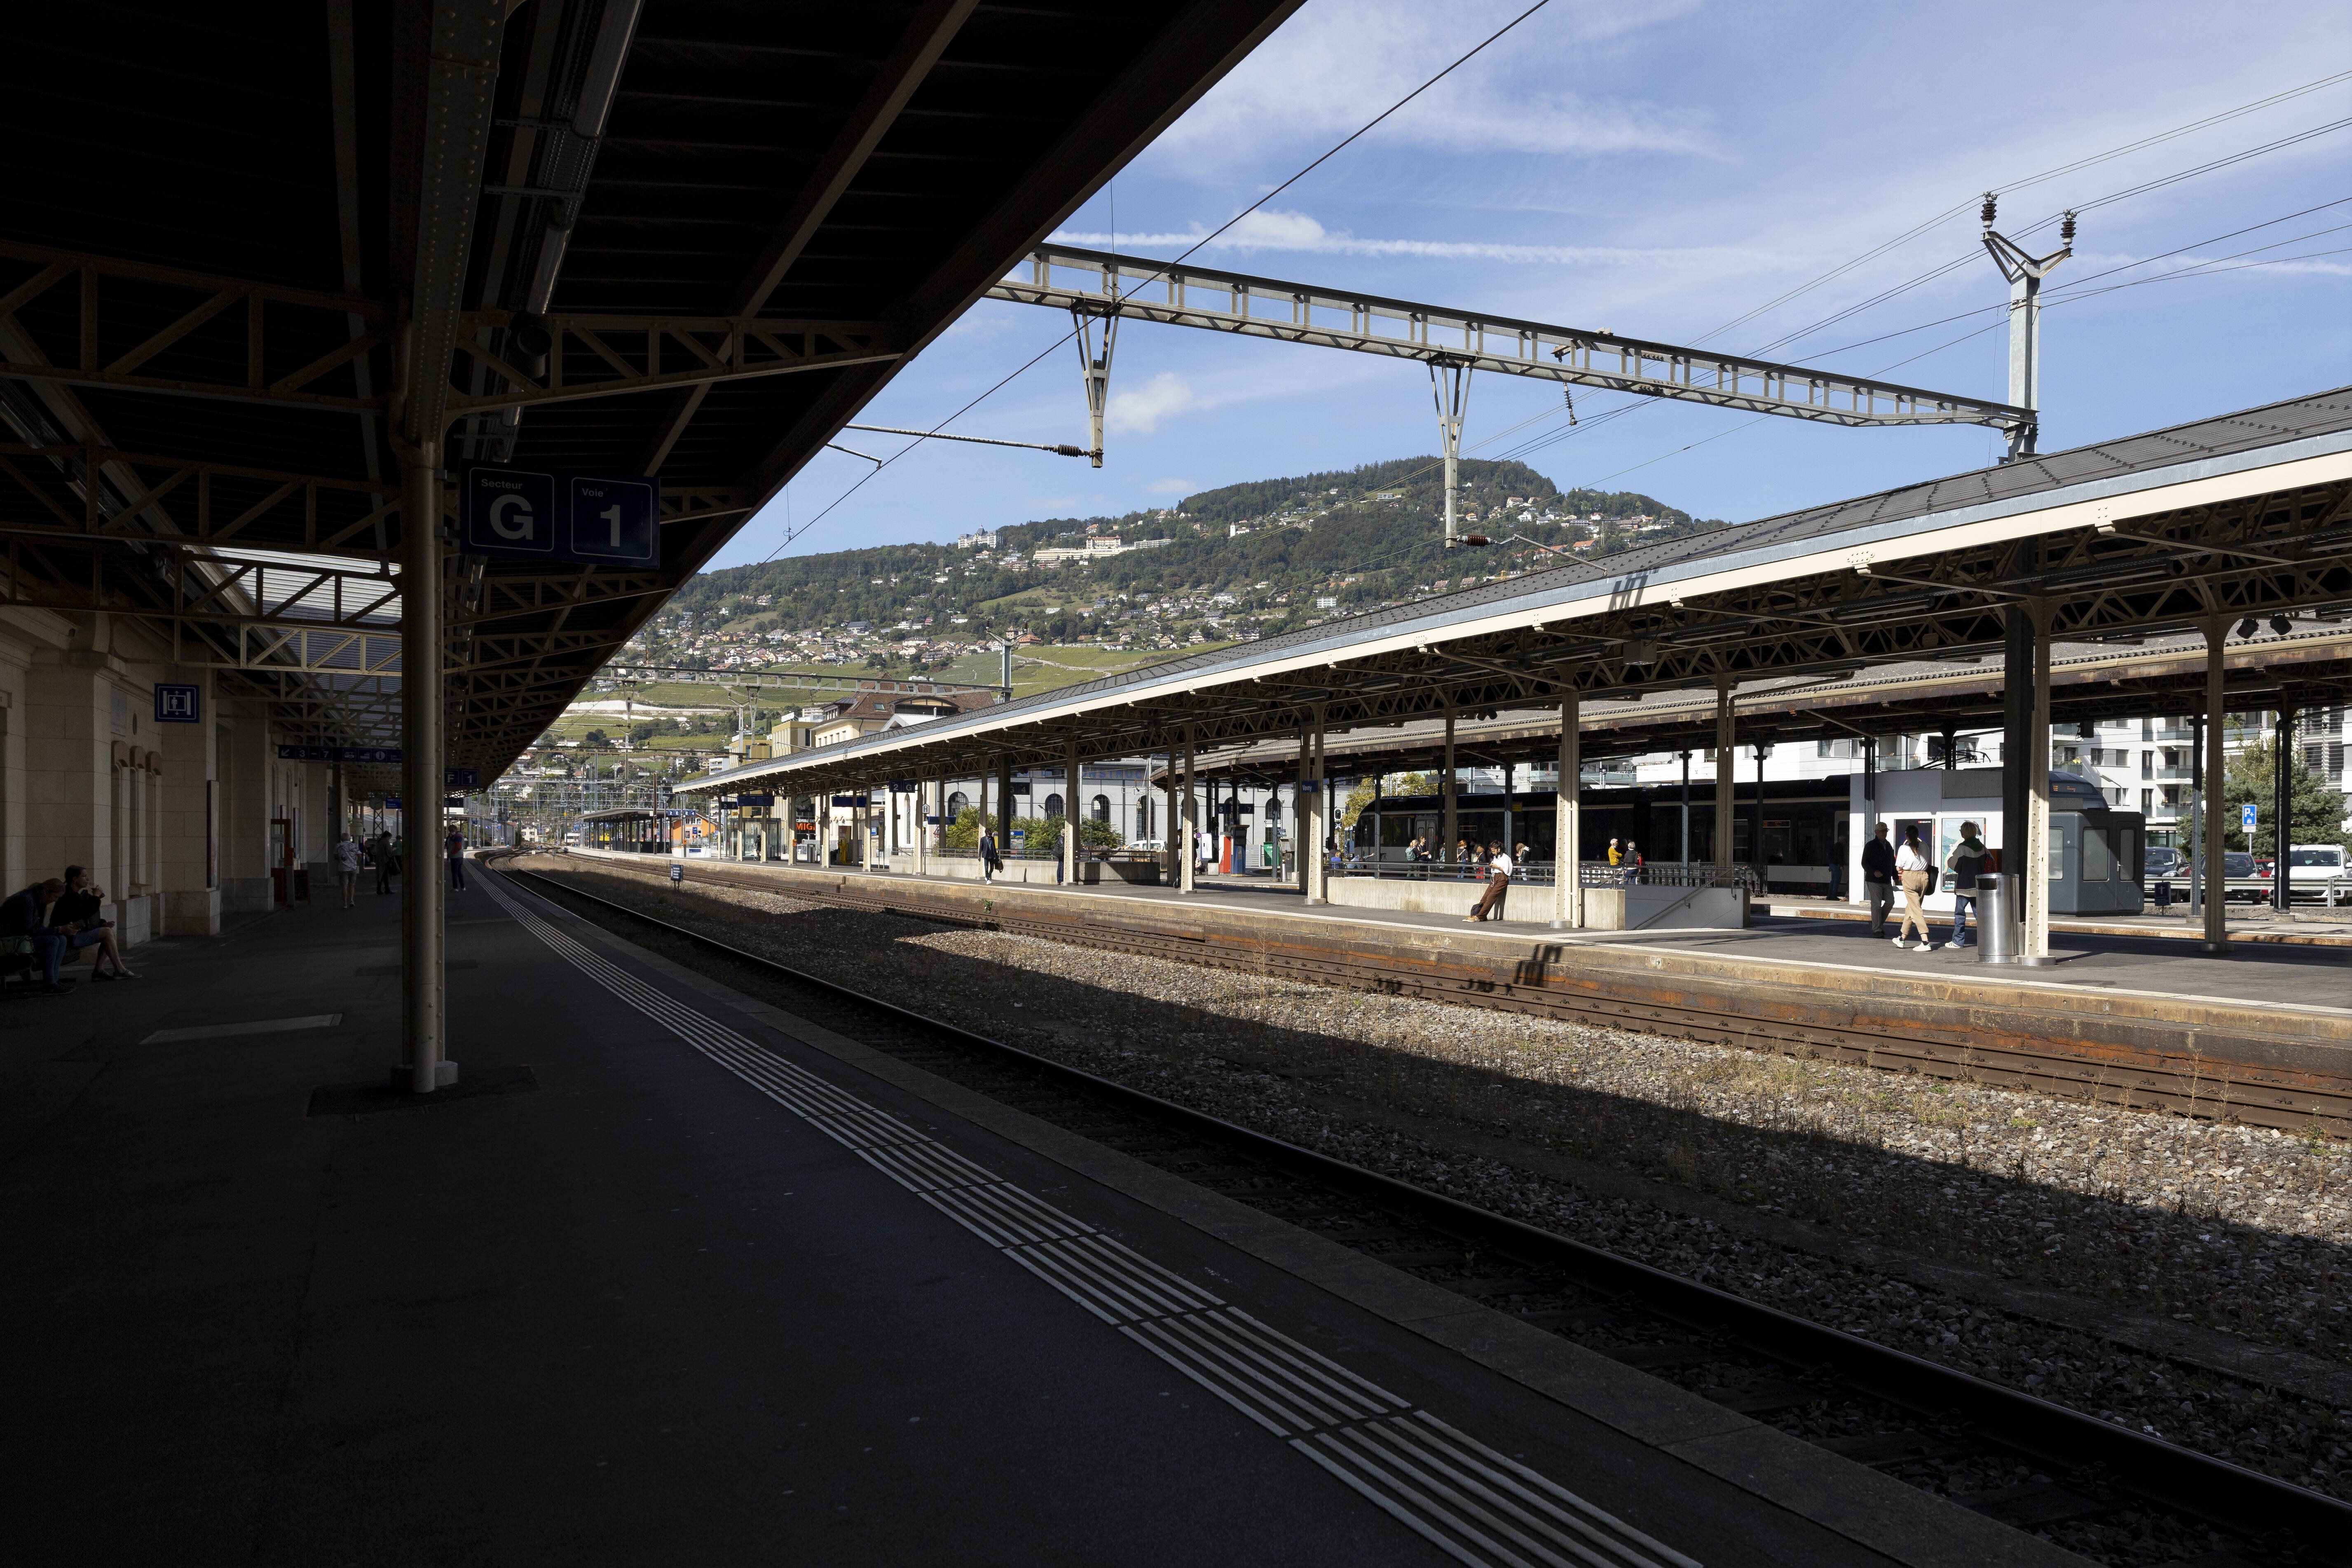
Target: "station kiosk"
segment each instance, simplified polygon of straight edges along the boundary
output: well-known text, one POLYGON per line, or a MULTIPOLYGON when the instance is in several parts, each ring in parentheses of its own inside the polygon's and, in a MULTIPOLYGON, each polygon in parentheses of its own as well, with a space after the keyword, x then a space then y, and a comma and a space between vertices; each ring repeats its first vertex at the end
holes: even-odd
MULTIPOLYGON (((1890 843, 1900 847, 1907 830, 1916 827, 1922 847, 1939 868, 1960 840, 1961 824, 1974 821, 1984 842, 1998 853, 2001 871, 2020 869, 2003 818, 2001 768, 1955 769, 1927 769, 1852 775, 1848 887, 1853 902, 1863 901, 1860 852, 1878 822, 1888 825, 1890 843), (1864 799, 1866 780, 1874 781, 1875 802, 1864 799)), ((2138 914, 2145 904, 2144 814, 2116 807, 2089 779, 2053 769, 2049 837, 2051 910, 2056 915, 2138 914)), ((1948 913, 1953 906, 1953 877, 1947 870, 1924 901, 1927 909, 1948 913)))

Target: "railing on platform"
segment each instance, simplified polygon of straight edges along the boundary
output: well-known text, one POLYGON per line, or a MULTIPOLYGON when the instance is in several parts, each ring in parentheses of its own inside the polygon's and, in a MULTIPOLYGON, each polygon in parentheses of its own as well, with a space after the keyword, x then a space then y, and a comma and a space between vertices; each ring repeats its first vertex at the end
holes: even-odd
MULTIPOLYGON (((1580 863, 1579 880, 1587 889, 1620 889, 1631 883, 1660 887, 1738 887, 1759 894, 1763 887, 1753 866, 1703 863, 1650 863, 1638 867, 1596 861, 1580 863)), ((1333 868, 1337 877, 1435 882, 1485 880, 1486 869, 1476 863, 1349 860, 1333 868)), ((1554 886, 1557 881, 1557 864, 1548 860, 1519 861, 1514 874, 1514 882, 1529 886, 1554 886)))

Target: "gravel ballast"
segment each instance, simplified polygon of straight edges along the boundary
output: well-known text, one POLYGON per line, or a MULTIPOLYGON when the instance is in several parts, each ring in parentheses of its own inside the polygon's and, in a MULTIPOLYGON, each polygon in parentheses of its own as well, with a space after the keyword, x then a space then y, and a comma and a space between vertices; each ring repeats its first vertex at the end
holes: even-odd
POLYGON ((2352 1365, 2346 1247, 2352 1239, 2352 1148, 2315 1130, 2303 1136, 1875 1071, 1462 1005, 1389 997, 992 932, 922 925, 714 883, 656 889, 640 876, 537 857, 523 865, 914 1010, 1677 1273, 2350 1500, 2352 1409, 2215 1372, 1758 1236, 1755 1229, 1559 1173, 1577 1161, 2028 1286, 2293 1351, 2335 1366, 2352 1365))

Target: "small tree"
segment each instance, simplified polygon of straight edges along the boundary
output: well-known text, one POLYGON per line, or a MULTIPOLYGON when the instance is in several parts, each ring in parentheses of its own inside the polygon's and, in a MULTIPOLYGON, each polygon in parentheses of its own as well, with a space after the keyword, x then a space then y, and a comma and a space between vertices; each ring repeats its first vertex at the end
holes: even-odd
POLYGON ((1360 780, 1342 805, 1339 813, 1339 826, 1352 829, 1363 810, 1376 798, 1388 795, 1409 796, 1434 793, 1434 779, 1425 772, 1399 775, 1383 775, 1382 786, 1376 795, 1375 780, 1369 776, 1360 780))
MULTIPOLYGON (((2274 774, 2275 741, 2260 742, 2228 760, 2225 771, 2225 843, 2229 847, 2268 856, 2277 852, 2274 774), (2243 806, 2249 803, 2257 806, 2257 826, 2251 847, 2241 826, 2243 806)), ((2290 749, 2287 759, 2292 771, 2290 845, 2341 845, 2348 841, 2343 826, 2347 808, 2347 797, 2290 749)))
POLYGON ((609 743, 606 732, 600 728, 592 728, 586 731, 583 738, 585 745, 600 747, 609 743))

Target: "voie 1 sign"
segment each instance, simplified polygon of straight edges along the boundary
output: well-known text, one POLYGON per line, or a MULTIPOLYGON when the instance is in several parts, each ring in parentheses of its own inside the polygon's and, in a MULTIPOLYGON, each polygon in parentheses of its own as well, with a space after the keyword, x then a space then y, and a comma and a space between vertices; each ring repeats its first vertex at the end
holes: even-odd
POLYGON ((658 479, 651 477, 614 476, 556 470, 540 471, 485 464, 462 465, 459 475, 461 550, 471 554, 641 567, 659 565, 658 479))

